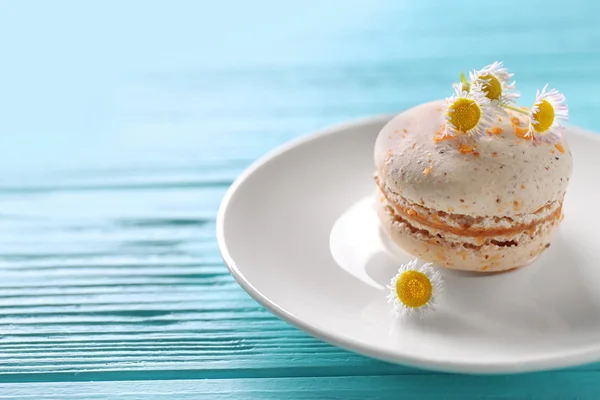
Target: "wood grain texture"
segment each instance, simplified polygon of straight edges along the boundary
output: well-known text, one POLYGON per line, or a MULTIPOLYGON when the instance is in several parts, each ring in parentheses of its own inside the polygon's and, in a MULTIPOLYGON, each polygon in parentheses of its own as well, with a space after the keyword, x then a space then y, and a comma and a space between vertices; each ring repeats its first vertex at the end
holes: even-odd
POLYGON ((329 399, 361 400, 375 398, 395 398, 421 400, 435 400, 440 399, 459 400, 473 398, 498 399, 580 399, 595 398, 597 391, 597 373, 562 373, 537 374, 535 380, 529 375, 504 377, 462 376, 439 374, 431 375, 350 377, 346 376, 324 377, 230 379, 218 380, 133 381, 80 383, 45 383, 0 385, 0 399, 42 399, 46 400, 79 399, 108 399, 131 400, 149 397, 156 400, 193 399, 228 400, 232 399, 263 400, 298 399, 306 400, 329 399))
POLYGON ((600 106, 600 18, 594 1, 574 0, 567 3, 512 1, 484 3, 472 0, 456 3, 403 1, 285 2, 259 0, 254 2, 57 1, 32 4, 25 2, 0 2, 0 44, 6 61, 0 65, 0 341, 0 398, 148 398, 283 399, 398 397, 416 398, 587 398, 598 390, 598 364, 562 372, 506 377, 465 377, 431 373, 371 360, 322 343, 275 318, 249 298, 232 280, 219 256, 215 240, 215 214, 223 194, 236 176, 255 159, 287 140, 327 125, 373 114, 392 113, 427 100, 447 96, 460 71, 475 68, 501 58, 516 74, 526 104, 547 80, 567 94, 573 122, 591 129, 600 129, 595 110, 600 106))

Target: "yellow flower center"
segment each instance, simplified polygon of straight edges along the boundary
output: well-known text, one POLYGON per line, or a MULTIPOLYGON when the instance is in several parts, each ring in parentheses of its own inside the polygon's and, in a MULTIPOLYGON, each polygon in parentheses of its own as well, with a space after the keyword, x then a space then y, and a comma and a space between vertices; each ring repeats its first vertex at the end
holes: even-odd
POLYGON ((532 114, 534 120, 532 124, 536 132, 544 132, 548 130, 553 125, 555 115, 554 108, 551 103, 546 100, 542 100, 540 103, 536 104, 538 110, 532 114))
POLYGON ((499 80, 494 76, 490 74, 485 74, 478 77, 482 82, 482 90, 485 94, 490 100, 498 100, 502 94, 502 86, 499 80))
POLYGON ((403 273, 398 279, 396 283, 396 292, 399 299, 405 306, 412 308, 418 308, 427 304, 432 295, 432 285, 430 279, 424 274, 420 272, 411 270, 403 273))
POLYGON ((481 116, 481 110, 478 104, 474 100, 466 98, 459 98, 448 107, 454 112, 449 112, 450 122, 457 130, 465 133, 476 127, 480 120, 481 116))

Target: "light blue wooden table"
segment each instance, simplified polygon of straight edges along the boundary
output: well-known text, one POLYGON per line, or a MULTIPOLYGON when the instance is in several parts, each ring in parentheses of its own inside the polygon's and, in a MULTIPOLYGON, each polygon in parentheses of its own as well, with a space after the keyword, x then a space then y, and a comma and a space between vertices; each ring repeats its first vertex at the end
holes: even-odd
POLYGON ((600 131, 600 10, 595 1, 421 1, 366 0, 289 2, 288 1, 0 1, 0 399, 356 399, 379 398, 426 399, 452 398, 551 399, 595 398, 600 390, 600 365, 528 375, 492 377, 458 376, 422 371, 371 360, 325 344, 280 321, 248 297, 231 278, 219 256, 215 240, 215 216, 221 197, 234 178, 254 160, 282 142, 327 125, 372 114, 393 113, 420 102, 448 95, 460 72, 502 59, 517 75, 526 104, 546 81, 567 94, 574 123, 600 131))

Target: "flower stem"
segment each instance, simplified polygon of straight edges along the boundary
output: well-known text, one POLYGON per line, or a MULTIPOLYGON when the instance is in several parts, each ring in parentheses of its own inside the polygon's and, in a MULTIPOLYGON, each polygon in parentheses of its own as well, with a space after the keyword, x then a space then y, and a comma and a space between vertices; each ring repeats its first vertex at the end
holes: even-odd
POLYGON ((461 90, 468 92, 470 91, 470 87, 471 87, 470 83, 468 82, 465 76, 464 72, 461 72, 460 80, 461 84, 461 90))
POLYGON ((529 114, 529 110, 525 110, 519 107, 513 105, 507 104, 503 107, 511 110, 522 114, 527 115, 529 114))

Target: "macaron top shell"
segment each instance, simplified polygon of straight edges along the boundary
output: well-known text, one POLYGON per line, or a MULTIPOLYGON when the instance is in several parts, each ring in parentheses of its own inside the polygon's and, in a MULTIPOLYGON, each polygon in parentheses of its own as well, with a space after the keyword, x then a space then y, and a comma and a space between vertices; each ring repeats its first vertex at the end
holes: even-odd
POLYGON ((508 115, 501 115, 483 137, 462 142, 454 138, 441 138, 441 130, 444 124, 445 100, 439 100, 417 106, 399 114, 384 127, 377 138, 375 148, 375 162, 380 182, 409 202, 440 211, 473 216, 512 216, 533 213, 549 203, 562 201, 572 172, 572 156, 564 137, 552 143, 535 142, 523 137, 528 125, 528 116, 508 111, 508 115))

